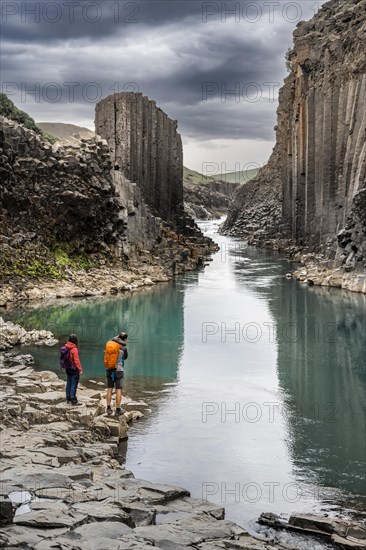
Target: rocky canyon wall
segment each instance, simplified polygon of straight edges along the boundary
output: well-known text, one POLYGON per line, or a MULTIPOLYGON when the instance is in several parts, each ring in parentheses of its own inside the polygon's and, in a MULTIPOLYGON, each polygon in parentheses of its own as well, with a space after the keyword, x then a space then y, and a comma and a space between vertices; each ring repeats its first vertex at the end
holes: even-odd
MULTIPOLYGON (((74 146, 49 143, 40 133, 4 116, 0 117, 0 306, 17 299, 31 279, 39 287, 40 279, 70 280, 70 288, 91 284, 85 278, 85 273, 93 272, 97 292, 105 292, 103 281, 108 279, 111 289, 124 289, 126 285, 115 274, 121 272, 126 279, 130 278, 127 272, 138 274, 143 271, 145 279, 166 280, 174 274, 202 265, 207 255, 217 248, 211 240, 203 236, 193 221, 183 210, 183 183, 179 176, 182 166, 180 137, 176 131, 176 123, 168 119, 160 110, 156 110, 156 117, 163 129, 146 131, 141 138, 140 131, 129 125, 122 135, 115 131, 115 121, 122 122, 112 111, 104 121, 105 127, 110 129, 109 142, 118 144, 112 151, 107 141, 98 136, 82 140, 74 146), (129 158, 129 171, 138 181, 131 181, 119 166, 129 158), (128 156, 122 156, 122 143, 132 143, 128 156), (159 153, 150 162, 148 158, 154 146, 159 153), (151 180, 151 189, 149 194, 149 176, 155 174, 151 180), (141 149, 148 144, 148 148, 143 154, 141 149)), ((144 105, 135 100, 139 108, 144 116, 144 105)), ((155 104, 146 99, 149 108, 155 104)), ((97 119, 102 114, 97 110, 97 119)))
POLYGON ((126 92, 112 95, 104 99, 97 104, 95 121, 96 133, 106 139, 112 151, 112 157, 116 170, 120 170, 124 177, 138 186, 145 202, 152 210, 156 214, 166 221, 178 226, 183 212, 183 157, 181 137, 177 130, 177 122, 171 119, 151 100, 139 93, 126 92))
POLYGON ((275 234, 289 240, 299 249, 315 254, 322 253, 325 267, 343 267, 346 272, 354 271, 365 275, 366 257, 366 225, 365 221, 366 163, 366 0, 332 0, 324 5, 311 21, 299 23, 294 33, 294 48, 289 54, 290 72, 279 95, 275 150, 267 166, 259 172, 257 178, 239 190, 231 206, 224 231, 249 236, 256 242, 272 239, 275 234), (269 211, 281 211, 281 216, 262 216, 264 207, 269 211), (263 198, 262 187, 269 191, 263 198))
POLYGON ((294 32, 295 46, 290 55, 292 71, 280 95, 278 117, 281 144, 283 185, 283 220, 296 243, 319 246, 329 238, 333 240, 336 233, 345 226, 354 204, 355 195, 365 186, 366 175, 366 2, 362 0, 355 2, 341 2, 337 0, 327 3, 315 19, 302 25, 294 32))
POLYGON ((217 219, 226 214, 230 200, 234 193, 239 187, 240 183, 218 182, 211 182, 202 184, 192 183, 184 180, 184 203, 186 212, 195 219, 205 220, 212 219, 217 219))

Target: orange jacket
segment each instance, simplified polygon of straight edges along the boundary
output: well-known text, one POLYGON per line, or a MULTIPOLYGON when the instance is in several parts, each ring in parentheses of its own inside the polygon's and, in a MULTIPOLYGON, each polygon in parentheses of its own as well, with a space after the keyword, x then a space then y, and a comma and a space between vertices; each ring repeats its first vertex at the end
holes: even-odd
POLYGON ((72 342, 68 342, 64 345, 70 350, 70 359, 71 363, 75 365, 80 375, 81 373, 82 375, 83 369, 79 358, 79 354, 77 346, 73 343, 72 342))

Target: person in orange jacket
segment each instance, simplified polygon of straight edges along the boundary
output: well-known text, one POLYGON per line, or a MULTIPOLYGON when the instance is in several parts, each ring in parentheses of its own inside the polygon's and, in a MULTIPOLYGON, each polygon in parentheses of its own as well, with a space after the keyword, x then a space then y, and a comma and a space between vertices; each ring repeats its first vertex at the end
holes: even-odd
POLYGON ((69 350, 69 356, 68 360, 69 362, 70 368, 66 368, 67 381, 66 386, 66 397, 67 403, 71 403, 71 405, 78 405, 77 393, 77 389, 80 377, 83 371, 79 356, 78 345, 78 337, 74 334, 69 335, 68 341, 64 347, 69 350))

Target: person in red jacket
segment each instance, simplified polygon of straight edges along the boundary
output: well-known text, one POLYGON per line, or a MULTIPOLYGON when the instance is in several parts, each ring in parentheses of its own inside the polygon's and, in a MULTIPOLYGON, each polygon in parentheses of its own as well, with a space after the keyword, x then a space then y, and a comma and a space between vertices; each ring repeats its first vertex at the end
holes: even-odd
POLYGON ((68 341, 64 346, 70 350, 69 355, 70 362, 71 364, 71 368, 66 370, 67 377, 66 390, 66 397, 67 403, 71 403, 73 405, 78 405, 77 393, 77 389, 80 377, 83 371, 79 356, 78 345, 78 338, 75 334, 71 334, 68 339, 68 341))

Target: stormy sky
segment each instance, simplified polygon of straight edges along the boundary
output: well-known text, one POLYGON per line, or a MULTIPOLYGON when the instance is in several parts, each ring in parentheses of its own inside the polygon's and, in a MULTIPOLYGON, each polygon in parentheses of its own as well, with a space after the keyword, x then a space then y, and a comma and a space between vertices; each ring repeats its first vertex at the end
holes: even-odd
POLYGON ((77 124, 93 129, 95 102, 116 91, 139 91, 153 99, 171 117, 178 120, 184 143, 184 164, 203 172, 241 170, 264 164, 273 146, 278 91, 286 74, 284 55, 292 43, 292 33, 299 21, 310 18, 321 6, 322 1, 304 0, 292 1, 248 0, 223 2, 190 0, 137 0, 130 1, 108 0, 56 0, 50 1, 2 0, 0 7, 1 88, 17 105, 39 121, 53 121, 77 124))

